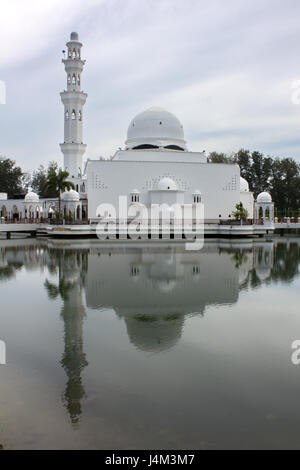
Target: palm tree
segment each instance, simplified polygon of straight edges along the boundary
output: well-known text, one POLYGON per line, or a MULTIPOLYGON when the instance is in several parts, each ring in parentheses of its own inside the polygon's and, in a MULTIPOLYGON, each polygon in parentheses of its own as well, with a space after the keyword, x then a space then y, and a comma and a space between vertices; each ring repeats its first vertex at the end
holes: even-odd
POLYGON ((66 189, 70 190, 71 188, 74 189, 75 187, 73 183, 67 180, 69 173, 61 169, 57 170, 53 168, 52 170, 48 172, 46 186, 48 191, 56 195, 59 199, 59 217, 61 214, 61 193, 66 189))

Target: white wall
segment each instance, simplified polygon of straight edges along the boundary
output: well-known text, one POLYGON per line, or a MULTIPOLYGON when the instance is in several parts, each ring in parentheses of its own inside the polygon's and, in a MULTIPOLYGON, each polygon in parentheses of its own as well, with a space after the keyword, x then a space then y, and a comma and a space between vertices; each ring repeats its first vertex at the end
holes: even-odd
POLYGON ((89 218, 97 217, 97 207, 103 203, 109 203, 118 209, 118 195, 126 195, 130 204, 130 194, 133 189, 140 190, 140 203, 147 205, 151 203, 149 190, 155 186, 158 180, 165 176, 172 178, 177 183, 178 189, 184 191, 184 204, 193 204, 193 192, 198 189, 201 193, 205 211, 205 219, 218 219, 220 214, 222 219, 227 219, 234 209, 236 204, 240 201, 240 171, 238 165, 170 162, 145 162, 116 161, 112 160, 94 161, 90 160, 87 164, 88 196, 89 206, 89 218))
POLYGON ((243 206, 248 212, 248 218, 253 219, 254 213, 254 197, 252 192, 248 192, 242 191, 240 194, 240 202, 242 202, 243 206))

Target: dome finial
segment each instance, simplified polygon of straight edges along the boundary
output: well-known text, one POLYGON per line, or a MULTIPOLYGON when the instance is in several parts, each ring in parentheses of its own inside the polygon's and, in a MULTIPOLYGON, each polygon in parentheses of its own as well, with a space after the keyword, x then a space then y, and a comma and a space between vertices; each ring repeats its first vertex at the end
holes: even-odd
POLYGON ((70 36, 70 40, 78 41, 79 37, 77 32, 71 32, 70 36))

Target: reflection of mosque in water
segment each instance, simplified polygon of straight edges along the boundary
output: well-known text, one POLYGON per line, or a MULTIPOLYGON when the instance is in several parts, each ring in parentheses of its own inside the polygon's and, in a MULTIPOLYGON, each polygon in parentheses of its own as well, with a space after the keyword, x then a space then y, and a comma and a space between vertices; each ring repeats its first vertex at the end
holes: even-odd
POLYGON ((206 307, 213 304, 226 304, 236 302, 238 297, 238 275, 231 260, 231 254, 224 254, 221 259, 216 249, 208 249, 201 252, 188 252, 181 248, 172 248, 149 249, 114 250, 93 248, 89 256, 89 267, 86 280, 86 298, 87 306, 91 308, 113 308, 117 315, 124 320, 130 341, 140 350, 158 351, 169 348, 177 342, 181 336, 185 315, 203 315, 206 307))
POLYGON ((71 244, 44 240, 3 241, 0 246, 0 282, 15 276, 18 270, 48 269, 49 273, 58 275, 55 282, 45 281, 49 298, 62 298, 61 316, 64 322, 64 350, 61 362, 68 378, 63 399, 73 425, 77 424, 81 411, 81 403, 85 393, 81 377, 83 369, 88 365, 83 346, 83 322, 87 309, 113 309, 120 319, 124 320, 130 342, 137 348, 144 351, 160 352, 174 346, 181 338, 185 317, 195 315, 203 316, 207 308, 212 305, 225 305, 237 303, 240 289, 252 289, 269 282, 289 281, 299 273, 300 245, 298 241, 231 241, 227 240, 209 241, 201 251, 185 251, 182 245, 158 245, 154 248, 146 245, 142 248, 123 245, 108 246, 94 241, 75 241, 71 244))

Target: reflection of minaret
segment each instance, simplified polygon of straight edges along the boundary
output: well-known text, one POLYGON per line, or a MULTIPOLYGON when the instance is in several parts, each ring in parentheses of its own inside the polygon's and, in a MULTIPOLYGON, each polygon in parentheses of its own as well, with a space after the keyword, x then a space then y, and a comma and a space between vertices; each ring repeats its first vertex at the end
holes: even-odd
POLYGON ((68 379, 64 395, 65 406, 68 410, 72 424, 75 425, 78 423, 81 412, 81 400, 86 396, 82 382, 81 374, 83 370, 88 364, 83 348, 83 319, 85 315, 85 310, 82 301, 82 295, 80 286, 76 283, 68 294, 68 298, 64 300, 64 304, 61 313, 64 323, 64 341, 65 347, 61 363, 67 375, 68 379))
POLYGON ((86 261, 87 261, 86 253, 82 252, 75 252, 67 250, 54 250, 51 257, 55 257, 56 263, 59 267, 59 281, 58 286, 52 284, 47 280, 45 284, 50 297, 54 298, 60 295, 64 302, 61 312, 61 316, 64 321, 64 352, 62 356, 61 364, 66 372, 68 379, 63 396, 63 400, 69 414, 71 422, 75 426, 78 424, 81 413, 81 401, 85 396, 85 392, 81 376, 82 371, 88 364, 83 348, 83 320, 86 314, 82 299, 82 289, 83 279, 82 275, 85 275, 87 267, 86 261))

